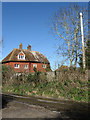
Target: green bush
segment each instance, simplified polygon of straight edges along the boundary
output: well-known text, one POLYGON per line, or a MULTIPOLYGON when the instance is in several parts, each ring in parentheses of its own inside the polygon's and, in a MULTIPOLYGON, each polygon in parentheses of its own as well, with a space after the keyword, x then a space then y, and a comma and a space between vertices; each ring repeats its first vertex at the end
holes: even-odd
POLYGON ((33 75, 32 74, 28 74, 27 77, 27 82, 32 83, 33 81, 33 75))
POLYGON ((36 68, 34 68, 34 72, 35 70, 34 74, 28 74, 26 78, 28 83, 32 83, 30 84, 34 83, 35 85, 36 87, 38 83, 39 85, 40 81, 40 76, 41 72, 39 70, 38 72, 36 68))
POLYGON ((12 67, 10 66, 2 65, 2 85, 8 84, 7 85, 11 83, 12 83, 13 77, 15 73, 12 67))
MULTIPOLYGON (((53 96, 55 98, 60 97, 68 99, 72 99, 76 101, 83 101, 87 102, 88 100, 88 85, 89 83, 90 85, 90 80, 88 84, 88 81, 88 80, 83 79, 84 77, 85 76, 83 72, 82 74, 79 70, 72 71, 72 73, 70 69, 70 71, 66 71, 65 73, 60 74, 60 76, 59 78, 57 73, 57 78, 56 80, 54 76, 52 79, 53 79, 52 81, 48 81, 47 77, 47 73, 42 73, 42 74, 38 71, 35 69, 34 70, 35 72, 31 74, 25 74, 27 75, 23 74, 22 74, 18 76, 17 74, 16 80, 14 80, 18 82, 18 83, 15 84, 15 82, 14 83, 13 85, 9 83, 11 86, 7 87, 9 86, 4 86, 3 89, 4 91, 8 91, 9 89, 9 92, 13 92, 12 91, 16 93, 28 95, 35 95, 52 97, 53 96), (79 77, 82 77, 82 80, 81 78, 79 77), (83 75, 83 77, 81 76, 82 75, 83 75), (22 84, 23 83, 25 84, 22 84)), ((11 69, 9 68, 4 68, 3 66, 3 71, 4 71, 3 75, 3 79, 7 78, 8 73, 7 73, 8 69, 11 69), (6 72, 7 74, 5 74, 6 72)), ((9 72, 11 76, 8 77, 9 81, 11 77, 12 76, 11 72, 9 72)), ((7 79, 6 80, 8 81, 7 79)))

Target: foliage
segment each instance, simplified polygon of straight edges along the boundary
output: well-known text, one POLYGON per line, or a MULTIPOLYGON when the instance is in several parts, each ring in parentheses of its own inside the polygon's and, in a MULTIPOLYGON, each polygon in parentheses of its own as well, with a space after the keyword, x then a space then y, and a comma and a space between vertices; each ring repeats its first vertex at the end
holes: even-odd
MULTIPOLYGON (((87 44, 87 46, 85 50, 85 57, 86 69, 88 69, 86 68, 90 69, 90 61, 89 63, 90 59, 90 44, 88 39, 87 44)), ((83 68, 83 57, 81 53, 79 56, 80 59, 79 62, 80 67, 83 68)))
POLYGON ((46 72, 51 72, 52 71, 49 63, 48 65, 47 63, 46 72))
POLYGON ((66 71, 70 69, 69 68, 68 66, 61 65, 56 71, 58 72, 62 71, 66 71))
POLYGON ((86 80, 80 79, 81 75, 85 76, 86 73, 80 72, 80 70, 68 70, 70 71, 62 72, 62 76, 60 72, 60 76, 57 75, 57 78, 51 78, 53 79, 52 81, 48 81, 47 78, 47 74, 45 73, 42 74, 37 71, 33 74, 29 74, 25 76, 26 79, 26 83, 25 81, 23 85, 21 81, 20 84, 13 84, 15 83, 8 85, 10 86, 3 86, 3 91, 6 92, 16 93, 24 95, 30 95, 41 96, 48 97, 59 98, 70 99, 76 101, 81 101, 88 102, 88 80, 86 80), (37 80, 37 84, 36 82, 37 80), (70 73, 71 72, 73 73, 70 73))
POLYGON ((15 73, 12 67, 10 66, 2 65, 2 85, 9 84, 7 83, 11 84, 8 82, 12 82, 12 78, 15 73))
POLYGON ((54 71, 55 75, 55 80, 57 77, 57 73, 58 72, 54 71))
POLYGON ((33 81, 33 75, 32 74, 28 74, 27 77, 27 82, 32 83, 33 81))
MULTIPOLYGON (((80 68, 84 69, 83 68, 83 55, 81 53, 79 56, 79 62, 80 68)), ((87 57, 85 55, 85 59, 86 69, 87 67, 87 57)))
POLYGON ((39 70, 38 72, 36 68, 32 69, 34 70, 34 74, 28 74, 27 77, 27 82, 32 83, 30 84, 34 83, 36 87, 37 85, 38 84, 40 80, 40 76, 41 72, 39 70))

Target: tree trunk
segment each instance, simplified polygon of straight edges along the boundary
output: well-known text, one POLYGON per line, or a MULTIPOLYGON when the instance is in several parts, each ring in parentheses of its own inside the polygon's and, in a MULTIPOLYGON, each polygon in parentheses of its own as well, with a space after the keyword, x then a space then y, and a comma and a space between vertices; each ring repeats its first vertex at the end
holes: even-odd
POLYGON ((72 67, 72 59, 70 59, 70 67, 72 67))

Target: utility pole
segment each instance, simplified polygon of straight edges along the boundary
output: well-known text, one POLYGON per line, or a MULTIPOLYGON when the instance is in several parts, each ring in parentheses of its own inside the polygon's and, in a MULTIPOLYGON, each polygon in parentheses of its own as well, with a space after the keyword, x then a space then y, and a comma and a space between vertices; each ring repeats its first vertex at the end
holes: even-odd
POLYGON ((82 41, 82 45, 83 57, 83 67, 85 70, 86 65, 85 67, 85 51, 84 40, 83 27, 83 26, 82 13, 80 13, 80 17, 81 27, 81 33, 82 41))

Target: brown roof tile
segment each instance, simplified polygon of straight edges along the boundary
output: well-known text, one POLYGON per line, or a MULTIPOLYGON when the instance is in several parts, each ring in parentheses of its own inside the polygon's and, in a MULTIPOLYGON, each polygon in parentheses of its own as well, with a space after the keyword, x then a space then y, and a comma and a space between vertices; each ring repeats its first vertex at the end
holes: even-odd
POLYGON ((35 51, 32 51, 31 49, 31 51, 23 49, 22 50, 20 49, 16 49, 14 48, 10 54, 5 57, 2 61, 2 62, 11 61, 21 61, 23 60, 18 60, 17 55, 18 57, 18 54, 22 51, 25 55, 25 60, 22 61, 33 61, 36 62, 34 61, 39 62, 49 63, 49 62, 45 56, 39 52, 35 51))

